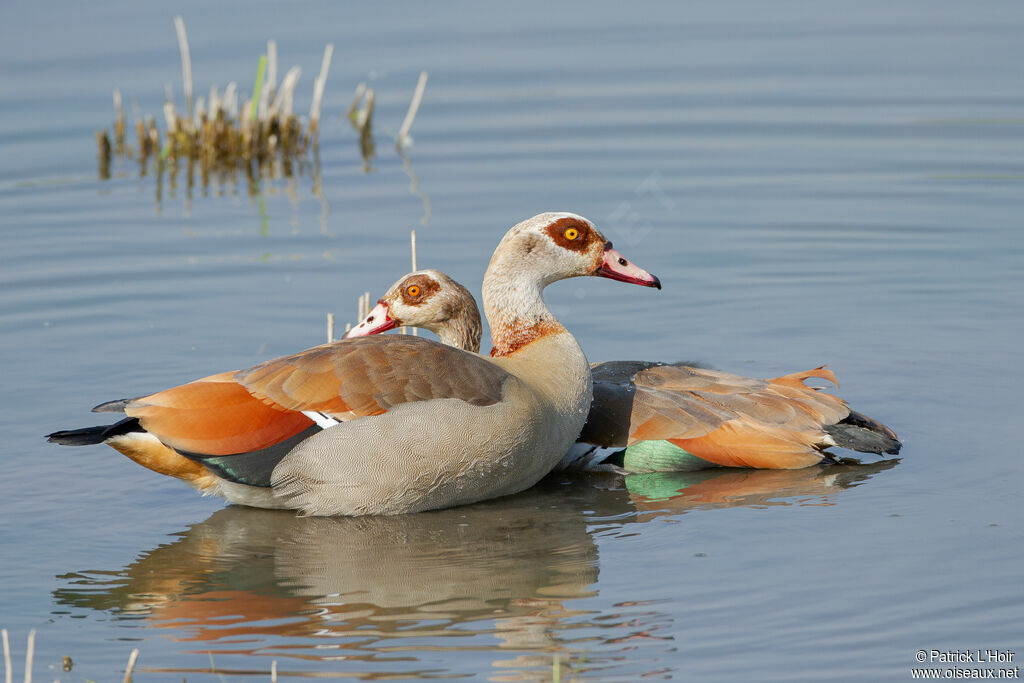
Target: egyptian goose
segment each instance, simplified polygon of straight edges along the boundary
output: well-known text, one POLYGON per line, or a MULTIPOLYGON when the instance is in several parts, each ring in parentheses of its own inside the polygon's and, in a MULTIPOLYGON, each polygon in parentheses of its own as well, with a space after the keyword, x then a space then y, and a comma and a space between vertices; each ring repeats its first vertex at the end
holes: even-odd
MULTIPOLYGON (((612 361, 592 365, 594 401, 581 435, 556 469, 624 469, 632 472, 700 469, 712 466, 787 469, 806 467, 832 458, 824 449, 835 446, 871 453, 898 454, 901 445, 892 429, 849 408, 842 399, 806 386, 804 382, 814 377, 837 383, 834 374, 825 366, 768 380, 755 379, 686 365, 633 361, 612 361)), ((351 337, 375 334, 400 325, 426 328, 437 334, 443 342, 471 351, 479 350, 481 322, 472 296, 460 285, 439 271, 422 271, 404 276, 389 289, 370 313, 349 333, 351 337)))
POLYGON ((128 417, 112 425, 52 433, 48 440, 67 445, 105 443, 142 465, 234 502, 253 506, 293 508, 310 515, 394 514, 449 507, 518 492, 531 486, 555 466, 581 430, 592 395, 590 367, 577 342, 543 304, 542 289, 551 283, 568 277, 594 275, 659 288, 660 280, 625 260, 587 219, 571 213, 544 213, 511 227, 494 252, 484 278, 483 299, 495 346, 491 359, 425 339, 397 336, 342 340, 271 360, 245 370, 218 374, 147 396, 102 404, 93 410, 125 413, 128 417))

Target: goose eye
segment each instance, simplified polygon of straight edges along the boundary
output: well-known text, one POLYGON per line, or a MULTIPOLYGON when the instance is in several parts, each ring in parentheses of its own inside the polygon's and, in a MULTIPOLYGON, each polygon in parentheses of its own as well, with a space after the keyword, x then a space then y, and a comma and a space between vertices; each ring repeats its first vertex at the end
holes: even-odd
POLYGON ((577 239, 580 235, 579 229, 574 228, 567 228, 564 233, 564 237, 568 240, 573 241, 577 239))
POLYGON ((406 294, 411 297, 416 297, 420 295, 421 291, 420 287, 416 285, 410 285, 406 290, 406 294))

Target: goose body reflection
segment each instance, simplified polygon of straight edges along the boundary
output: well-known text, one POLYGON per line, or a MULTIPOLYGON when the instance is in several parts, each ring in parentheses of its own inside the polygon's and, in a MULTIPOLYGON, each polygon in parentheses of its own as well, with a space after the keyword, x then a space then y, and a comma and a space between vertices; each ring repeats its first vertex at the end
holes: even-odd
POLYGON ((584 659, 583 669, 625 676, 642 675, 647 669, 625 672, 622 652, 639 648, 655 671, 658 654, 685 633, 654 605, 605 604, 599 592, 599 537, 632 535, 635 525, 715 508, 802 504, 831 505, 839 494, 895 463, 888 461, 867 466, 835 466, 785 471, 707 471, 695 473, 657 473, 616 476, 598 473, 550 477, 527 493, 468 506, 416 515, 336 518, 298 517, 289 512, 229 506, 180 534, 176 541, 141 553, 137 560, 118 572, 77 571, 60 577, 67 584, 54 592, 58 604, 108 613, 135 626, 139 619, 180 643, 184 653, 209 651, 225 665, 233 655, 267 655, 298 663, 315 661, 354 676, 429 676, 429 650, 491 651, 493 669, 529 679, 549 677, 553 657, 584 659))

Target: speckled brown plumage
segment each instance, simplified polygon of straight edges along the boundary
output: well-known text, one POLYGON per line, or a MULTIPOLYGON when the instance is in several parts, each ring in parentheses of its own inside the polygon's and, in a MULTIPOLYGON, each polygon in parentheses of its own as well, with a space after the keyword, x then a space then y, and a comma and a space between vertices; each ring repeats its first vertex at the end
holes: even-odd
POLYGON ((361 416, 378 415, 399 404, 441 398, 456 398, 478 406, 490 405, 501 400, 502 386, 509 373, 473 354, 426 340, 407 336, 388 336, 351 339, 315 347, 296 354, 267 362, 234 374, 235 380, 253 395, 288 410, 314 410, 342 420, 361 416))
POLYGON ((653 364, 633 362, 608 362, 594 366, 595 403, 580 440, 606 447, 623 447, 644 441, 665 440, 711 463, 732 467, 787 468, 803 467, 821 461, 821 449, 829 444, 822 426, 839 422, 851 412, 841 398, 807 387, 803 381, 815 377, 835 382, 834 374, 822 367, 769 380, 756 379, 683 365, 653 364))

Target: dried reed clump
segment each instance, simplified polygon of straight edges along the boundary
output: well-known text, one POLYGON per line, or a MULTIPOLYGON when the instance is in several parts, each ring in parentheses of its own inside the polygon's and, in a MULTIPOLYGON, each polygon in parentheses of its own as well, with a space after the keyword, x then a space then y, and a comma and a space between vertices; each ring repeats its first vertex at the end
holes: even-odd
MULTIPOLYGON (((183 112, 177 109, 169 84, 163 108, 164 133, 153 116, 136 115, 134 147, 129 141, 129 128, 120 91, 113 91, 114 119, 112 135, 106 130, 96 132, 99 178, 110 179, 112 160, 134 158, 139 164, 139 177, 146 176, 155 165, 158 205, 162 197, 163 179, 168 177, 172 194, 176 186, 179 171, 184 169, 190 194, 199 173, 204 192, 212 182, 235 185, 239 171, 245 172, 249 194, 258 194, 260 178, 289 178, 309 171, 314 177, 314 193, 319 192, 318 136, 322 103, 333 53, 333 44, 325 46, 319 74, 314 81, 309 117, 300 117, 293 109, 295 91, 302 70, 295 66, 277 83, 277 47, 274 40, 268 41, 266 54, 260 56, 251 98, 245 99, 234 81, 222 90, 212 86, 207 97, 194 98, 191 58, 184 22, 180 16, 174 19, 182 65, 183 112)), ((373 89, 360 82, 347 116, 359 137, 359 147, 366 173, 372 170, 371 161, 376 154, 372 125, 375 97, 373 89)), ((430 221, 430 202, 422 191, 405 151, 412 143, 410 130, 422 100, 428 76, 424 70, 420 75, 408 110, 395 139, 396 150, 403 161, 403 169, 410 177, 410 191, 424 202, 424 225, 430 221)))
POLYGON ((183 19, 176 16, 175 23, 182 63, 182 77, 185 100, 184 110, 179 112, 169 91, 163 109, 165 129, 162 137, 154 117, 138 117, 135 123, 135 149, 127 141, 128 131, 121 93, 114 90, 115 116, 112 139, 105 130, 97 133, 100 178, 109 178, 111 158, 136 157, 143 177, 154 162, 161 178, 166 170, 173 186, 179 169, 185 168, 190 186, 198 169, 205 189, 213 174, 233 174, 242 169, 251 181, 263 177, 291 177, 305 161, 307 153, 316 150, 322 99, 333 53, 333 44, 326 45, 319 74, 315 81, 309 118, 304 121, 293 111, 294 94, 302 70, 293 66, 277 84, 277 49, 274 41, 268 41, 267 53, 260 57, 252 96, 242 101, 237 84, 232 82, 222 91, 212 85, 207 99, 201 96, 193 102, 191 59, 183 19))

